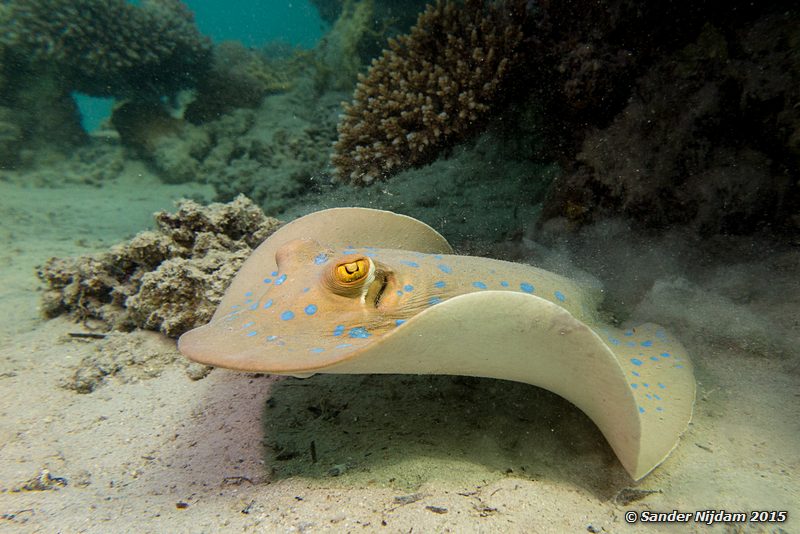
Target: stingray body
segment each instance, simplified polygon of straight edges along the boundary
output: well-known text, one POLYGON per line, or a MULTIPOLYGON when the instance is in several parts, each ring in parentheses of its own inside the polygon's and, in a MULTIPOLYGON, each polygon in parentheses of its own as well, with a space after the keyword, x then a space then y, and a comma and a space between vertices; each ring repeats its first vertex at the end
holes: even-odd
POLYGON ((667 457, 691 418, 696 387, 685 349, 661 327, 648 323, 624 331, 602 323, 596 311, 600 295, 561 276, 534 267, 492 259, 453 255, 449 244, 429 226, 406 216, 363 208, 339 208, 314 213, 284 226, 257 248, 238 273, 209 324, 183 334, 178 347, 188 357, 201 363, 240 370, 304 376, 319 372, 360 373, 456 374, 522 381, 553 391, 579 407, 596 423, 633 479, 641 479, 667 457))

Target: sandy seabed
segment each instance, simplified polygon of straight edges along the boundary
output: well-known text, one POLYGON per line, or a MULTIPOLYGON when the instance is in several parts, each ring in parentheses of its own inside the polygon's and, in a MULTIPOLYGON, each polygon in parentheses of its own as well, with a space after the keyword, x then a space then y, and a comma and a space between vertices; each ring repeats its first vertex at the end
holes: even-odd
MULTIPOLYGON (((154 333, 111 333, 104 339, 71 337, 86 328, 65 319, 43 320, 39 313, 40 285, 34 269, 49 257, 96 253, 152 225, 152 213, 184 195, 210 196, 210 191, 198 185, 166 186, 135 165, 114 183, 99 187, 34 188, 0 181, 0 307, 0 531, 17 532, 555 532, 800 532, 800 356, 793 342, 781 357, 768 357, 702 337, 697 331, 671 329, 686 342, 696 366, 698 395, 693 423, 670 458, 639 484, 632 483, 594 425, 581 412, 555 396, 527 385, 454 377, 317 376, 301 380, 215 370, 199 381, 189 377, 173 341, 154 333), (141 372, 126 379, 111 376, 95 391, 83 395, 62 386, 87 357, 109 350, 158 356, 143 360, 141 372), (723 510, 734 512, 787 510, 789 519, 783 523, 675 524, 626 524, 625 512, 723 510)), ((782 300, 773 305, 794 314, 794 335, 799 330, 798 278, 776 279, 782 300)))

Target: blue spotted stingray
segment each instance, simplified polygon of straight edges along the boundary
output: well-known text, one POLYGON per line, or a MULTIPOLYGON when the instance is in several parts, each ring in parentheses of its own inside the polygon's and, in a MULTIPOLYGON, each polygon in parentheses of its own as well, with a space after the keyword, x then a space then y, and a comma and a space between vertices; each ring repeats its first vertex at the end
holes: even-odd
POLYGON ((600 294, 559 275, 527 265, 485 258, 455 255, 443 237, 421 221, 393 213, 362 208, 337 208, 304 216, 278 230, 254 251, 232 282, 210 323, 182 335, 178 346, 185 355, 198 362, 240 370, 304 376, 319 372, 363 373, 457 374, 523 381, 553 391, 580 407, 598 426, 633 479, 641 479, 667 457, 691 419, 696 386, 685 349, 661 327, 649 323, 622 330, 602 323, 597 310, 600 294))

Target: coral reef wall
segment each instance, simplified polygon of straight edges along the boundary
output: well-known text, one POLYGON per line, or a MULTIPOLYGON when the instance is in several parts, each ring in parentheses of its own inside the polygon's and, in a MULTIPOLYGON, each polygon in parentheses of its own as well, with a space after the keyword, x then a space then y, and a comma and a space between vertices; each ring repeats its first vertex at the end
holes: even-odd
POLYGON ((523 5, 513 2, 485 2, 481 0, 468 0, 462 4, 440 0, 422 13, 410 33, 389 41, 389 49, 373 62, 366 76, 360 77, 351 104, 344 106, 344 116, 338 127, 339 135, 331 160, 339 178, 350 183, 365 184, 385 178, 407 166, 416 166, 432 161, 442 149, 466 138, 480 128, 487 116, 504 101, 503 84, 521 59, 523 5))

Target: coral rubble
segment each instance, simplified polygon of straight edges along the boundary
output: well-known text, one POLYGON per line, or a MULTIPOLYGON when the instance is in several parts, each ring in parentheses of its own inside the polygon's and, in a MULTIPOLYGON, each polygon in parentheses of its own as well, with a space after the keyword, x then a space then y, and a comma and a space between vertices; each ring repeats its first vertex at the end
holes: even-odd
POLYGON ((128 330, 136 327, 160 331, 172 337, 209 320, 229 281, 252 250, 279 226, 280 222, 263 214, 249 199, 241 196, 228 204, 212 204, 206 207, 189 200, 180 202, 176 213, 159 212, 155 216, 158 230, 142 232, 127 242, 115 246, 107 253, 76 258, 52 258, 38 270, 38 277, 47 284, 43 299, 43 312, 51 317, 66 313, 78 320, 98 320, 108 328, 128 330))
POLYGON ((464 139, 485 123, 487 117, 503 100, 505 83, 521 58, 522 28, 524 13, 524 4, 510 0, 503 2, 486 2, 482 0, 467 0, 463 5, 451 0, 440 0, 422 13, 410 33, 389 41, 389 49, 373 62, 366 76, 360 77, 351 104, 344 106, 344 115, 338 127, 339 137, 331 160, 341 180, 357 184, 364 184, 385 178, 405 167, 429 163, 442 149, 464 139))

